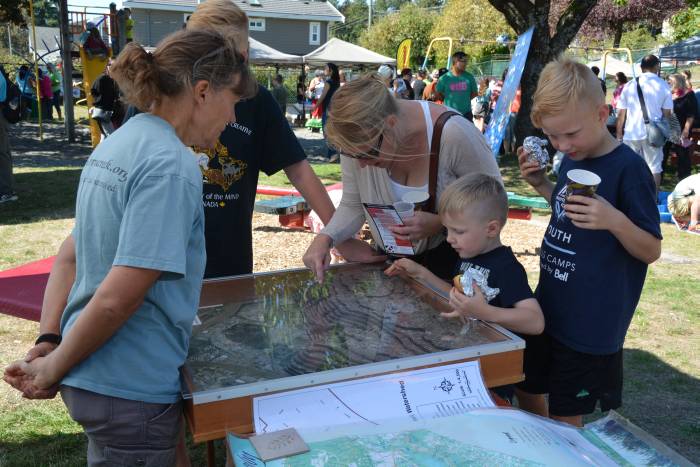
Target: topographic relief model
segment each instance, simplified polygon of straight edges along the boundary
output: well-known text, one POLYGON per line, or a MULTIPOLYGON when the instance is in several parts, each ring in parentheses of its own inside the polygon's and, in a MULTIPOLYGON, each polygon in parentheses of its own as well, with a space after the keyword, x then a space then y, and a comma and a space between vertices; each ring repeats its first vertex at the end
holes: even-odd
POLYGON ((199 312, 202 325, 194 327, 187 366, 196 391, 219 388, 437 352, 500 341, 507 338, 481 322, 466 331, 459 321, 441 318, 433 300, 424 297, 433 293, 403 279, 383 275, 384 266, 363 265, 333 268, 322 285, 318 284, 308 271, 284 272, 231 281, 231 301, 199 312), (255 294, 242 301, 236 301, 235 296, 240 287, 254 288, 255 294))
POLYGON ((457 442, 453 439, 445 437, 429 430, 417 430, 395 433, 350 437, 343 437, 309 444, 312 452, 280 460, 280 465, 287 467, 299 467, 312 465, 325 466, 387 467, 401 466, 406 467, 491 466, 496 465, 504 467, 531 467, 544 465, 499 452, 457 442))

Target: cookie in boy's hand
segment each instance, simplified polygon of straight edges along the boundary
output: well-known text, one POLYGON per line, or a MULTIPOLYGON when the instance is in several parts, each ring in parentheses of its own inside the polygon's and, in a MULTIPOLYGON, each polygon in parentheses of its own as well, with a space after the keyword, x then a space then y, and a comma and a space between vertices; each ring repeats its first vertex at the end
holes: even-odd
POLYGON ((475 293, 474 288, 478 286, 488 303, 500 293, 500 289, 491 287, 488 284, 488 273, 473 267, 469 267, 460 275, 454 277, 453 282, 456 289, 468 297, 472 297, 475 293))
POLYGON ((464 293, 464 290, 462 286, 461 281, 462 276, 461 274, 456 276, 453 279, 453 284, 456 289, 461 293, 464 293))
POLYGON ((545 169, 549 161, 549 154, 546 148, 548 141, 544 139, 533 136, 527 136, 523 143, 523 147, 527 154, 527 158, 528 162, 538 162, 540 169, 545 169))

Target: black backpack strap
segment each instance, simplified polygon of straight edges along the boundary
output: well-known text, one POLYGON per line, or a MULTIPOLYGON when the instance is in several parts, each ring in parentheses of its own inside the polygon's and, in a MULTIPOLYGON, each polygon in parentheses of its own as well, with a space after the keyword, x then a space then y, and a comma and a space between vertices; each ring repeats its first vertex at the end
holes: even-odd
POLYGON ((649 125, 649 119, 643 93, 641 87, 639 83, 639 77, 635 78, 636 83, 637 91, 640 104, 643 114, 644 123, 649 125))

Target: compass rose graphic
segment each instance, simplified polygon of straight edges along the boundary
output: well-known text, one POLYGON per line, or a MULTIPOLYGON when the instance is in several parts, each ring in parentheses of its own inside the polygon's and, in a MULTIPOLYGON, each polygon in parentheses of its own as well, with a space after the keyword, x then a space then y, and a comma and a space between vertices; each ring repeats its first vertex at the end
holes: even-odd
POLYGON ((443 381, 439 384, 441 385, 434 387, 434 390, 440 389, 449 394, 454 387, 454 384, 450 381, 443 377, 443 381))

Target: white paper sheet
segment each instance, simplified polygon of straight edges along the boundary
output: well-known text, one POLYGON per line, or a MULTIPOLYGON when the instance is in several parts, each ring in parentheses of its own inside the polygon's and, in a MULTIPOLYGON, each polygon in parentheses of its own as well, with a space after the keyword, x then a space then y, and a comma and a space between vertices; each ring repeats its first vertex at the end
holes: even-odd
POLYGON ((253 400, 254 422, 256 434, 293 427, 298 429, 306 427, 323 428, 354 423, 375 426, 391 419, 427 420, 461 414, 477 408, 495 407, 482 378, 478 360, 462 363, 442 366, 326 385, 258 397, 253 400))

